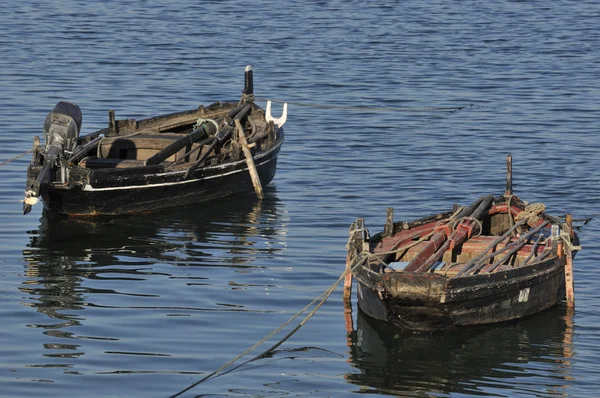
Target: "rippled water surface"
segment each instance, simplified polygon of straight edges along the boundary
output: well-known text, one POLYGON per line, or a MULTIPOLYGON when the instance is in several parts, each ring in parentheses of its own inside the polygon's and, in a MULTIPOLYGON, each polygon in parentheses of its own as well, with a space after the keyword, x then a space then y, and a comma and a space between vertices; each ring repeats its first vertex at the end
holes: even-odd
MULTIPOLYGON (((92 222, 55 219, 37 207, 27 217, 20 214, 28 156, 0 166, 0 397, 166 397, 182 391, 259 341, 329 287, 344 270, 348 225, 361 216, 376 233, 384 223, 386 207, 394 207, 398 219, 410 219, 504 191, 506 154, 513 154, 515 193, 525 200, 544 203, 553 214, 572 213, 577 221, 600 213, 600 9, 596 1, 308 1, 179 1, 44 2, 33 0, 4 7, 0 17, 0 162, 31 149, 34 135, 41 135, 44 117, 60 99, 73 101, 82 108, 84 134, 106 126, 108 109, 115 109, 118 118, 142 118, 240 97, 245 64, 253 64, 256 97, 290 102, 285 142, 279 158, 277 174, 261 203, 251 194, 207 206, 191 206, 154 215, 92 222), (449 107, 461 110, 423 110, 449 107)), ((596 219, 580 228, 583 249, 575 260, 576 312, 570 315, 562 306, 516 323, 439 335, 404 334, 375 323, 355 311, 347 325, 340 290, 294 336, 269 355, 188 390, 183 396, 483 396, 556 396, 595 397, 600 386, 599 246, 600 220, 596 219)))

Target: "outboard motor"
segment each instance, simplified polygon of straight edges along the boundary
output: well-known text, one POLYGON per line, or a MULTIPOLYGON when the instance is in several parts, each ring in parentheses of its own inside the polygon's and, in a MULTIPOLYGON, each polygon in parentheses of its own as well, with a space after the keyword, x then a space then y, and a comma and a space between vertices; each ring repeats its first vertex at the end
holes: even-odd
POLYGON ((26 195, 23 206, 23 210, 24 214, 30 213, 32 205, 39 201, 40 189, 42 183, 50 178, 52 171, 57 167, 61 167, 61 180, 64 184, 66 180, 66 169, 67 165, 65 152, 72 153, 77 144, 81 127, 82 119, 82 114, 80 109, 77 105, 61 100, 47 116, 44 123, 45 153, 42 168, 36 179, 28 179, 26 189, 26 195))
POLYGON ((45 139, 47 156, 51 153, 57 153, 64 150, 70 152, 75 148, 81 127, 82 119, 82 114, 80 108, 76 105, 68 102, 60 101, 47 116, 44 123, 44 135, 45 139))

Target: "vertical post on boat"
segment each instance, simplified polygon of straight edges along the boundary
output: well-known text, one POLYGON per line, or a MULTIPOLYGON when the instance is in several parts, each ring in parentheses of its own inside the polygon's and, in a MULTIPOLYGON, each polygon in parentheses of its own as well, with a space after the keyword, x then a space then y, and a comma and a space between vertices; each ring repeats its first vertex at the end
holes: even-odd
POLYGON ((393 216, 393 207, 388 207, 387 210, 386 218, 386 222, 384 227, 383 236, 388 237, 392 237, 395 233, 394 229, 393 216))
MULTIPOLYGON (((573 273, 572 254, 571 245, 564 241, 563 245, 563 249, 565 253, 565 266, 564 270, 565 274, 565 286, 567 305, 568 308, 575 308, 574 289, 574 282, 573 273)), ((574 235, 572 227, 572 215, 568 213, 565 217, 565 223, 563 226, 563 232, 570 243, 574 235)))
POLYGON ((269 121, 268 124, 267 130, 268 134, 268 145, 270 146, 275 142, 276 138, 275 130, 275 126, 273 121, 269 121))
POLYGON ((352 258, 357 259, 354 255, 356 252, 354 241, 354 233, 356 229, 356 223, 352 223, 350 227, 346 261, 346 275, 344 281, 343 301, 344 307, 344 316, 347 335, 347 341, 349 345, 352 344, 352 335, 354 331, 352 312, 351 298, 353 277, 351 269, 352 265, 352 258))
POLYGON ((552 255, 559 257, 561 257, 562 256, 560 243, 559 242, 560 238, 559 236, 558 225, 553 224, 551 228, 551 251, 552 255))
POLYGON ((366 228, 364 218, 358 218, 356 222, 357 229, 360 234, 356 239, 358 243, 356 247, 361 249, 359 250, 368 252, 370 248, 370 237, 369 232, 366 228))
POLYGON ((111 109, 110 111, 109 109, 109 122, 108 126, 110 134, 116 135, 117 133, 117 128, 115 116, 115 111, 111 109))
POLYGON ((244 88, 242 93, 246 100, 253 100, 253 70, 252 65, 247 65, 245 68, 245 83, 244 88))
POLYGON ((242 127, 240 121, 236 118, 235 123, 238 133, 238 138, 245 156, 248 168, 255 191, 259 200, 264 198, 262 187, 258 173, 249 147, 242 127))
POLYGON ((568 228, 569 237, 572 239, 573 237, 574 239, 574 233, 572 223, 573 223, 573 219, 571 214, 566 214, 565 217, 566 225, 568 228))
POLYGON ((510 153, 507 157, 507 168, 506 187, 505 196, 509 196, 513 194, 512 183, 512 156, 510 153))
POLYGON ((350 300, 351 296, 352 288, 352 284, 353 278, 351 269, 352 265, 352 259, 356 259, 355 252, 356 254, 355 243, 355 239, 354 235, 358 226, 353 222, 350 227, 346 261, 346 271, 347 273, 344 279, 344 285, 343 298, 345 302, 350 300))

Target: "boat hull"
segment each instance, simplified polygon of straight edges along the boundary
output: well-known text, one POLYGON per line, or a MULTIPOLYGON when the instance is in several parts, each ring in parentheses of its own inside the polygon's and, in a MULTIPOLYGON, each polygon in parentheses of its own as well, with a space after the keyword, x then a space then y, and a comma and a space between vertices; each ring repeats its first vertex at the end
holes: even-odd
MULTIPOLYGON (((45 208, 52 212, 72 217, 114 216, 154 212, 163 209, 213 201, 254 190, 245 158, 238 161, 201 168, 187 177, 185 171, 169 172, 148 168, 148 172, 137 172, 133 169, 111 170, 71 170, 71 181, 70 185, 48 184, 42 187, 42 196, 45 208)), ((281 129, 281 135, 272 149, 254 157, 261 184, 266 185, 272 181, 276 172, 277 158, 283 138, 281 129)))
POLYGON ((489 274, 471 276, 451 279, 437 274, 422 274, 418 275, 408 272, 397 272, 384 275, 382 283, 385 289, 378 291, 358 280, 358 305, 363 312, 376 319, 389 322, 401 328, 416 331, 434 331, 452 329, 457 327, 490 324, 518 319, 543 311, 560 303, 565 296, 564 258, 553 258, 531 266, 489 274))

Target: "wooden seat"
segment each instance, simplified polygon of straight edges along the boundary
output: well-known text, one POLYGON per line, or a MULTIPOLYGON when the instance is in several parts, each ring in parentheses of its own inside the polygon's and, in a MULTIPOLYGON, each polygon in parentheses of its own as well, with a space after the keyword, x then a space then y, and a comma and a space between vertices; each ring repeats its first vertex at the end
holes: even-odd
MULTIPOLYGON (((150 134, 138 134, 125 137, 108 137, 102 140, 98 148, 98 158, 111 159, 121 159, 145 161, 174 142, 183 138, 186 134, 150 134)), ((167 159, 169 161, 176 161, 192 148, 189 145, 167 159)))

